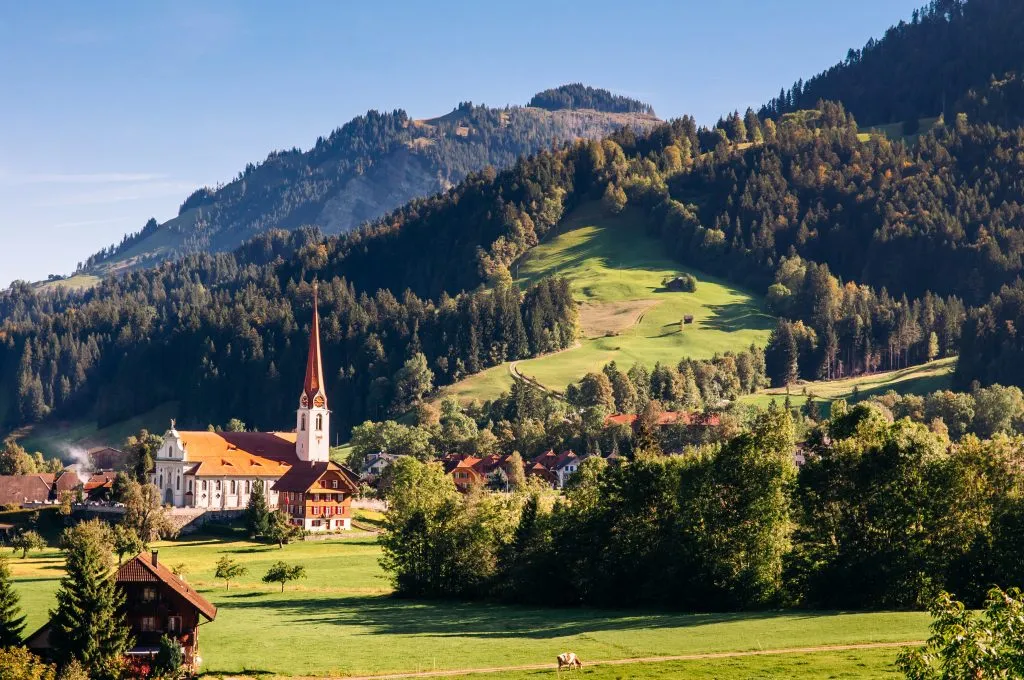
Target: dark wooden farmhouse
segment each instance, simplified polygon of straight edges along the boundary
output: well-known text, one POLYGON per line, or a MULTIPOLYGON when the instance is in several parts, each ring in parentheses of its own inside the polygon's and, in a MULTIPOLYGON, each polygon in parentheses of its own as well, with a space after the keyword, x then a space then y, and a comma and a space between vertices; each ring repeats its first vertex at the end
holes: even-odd
MULTIPOLYGON (((201 662, 199 654, 199 630, 201 623, 215 620, 217 608, 200 595, 185 582, 159 561, 157 550, 150 554, 141 553, 119 567, 116 577, 117 584, 124 591, 126 620, 131 630, 135 645, 128 654, 132 657, 148 657, 156 654, 162 636, 166 635, 180 642, 184 655, 185 665, 190 672, 197 671, 201 662)), ((48 623, 25 640, 29 648, 45 656, 50 646, 49 637, 50 624, 48 623)))

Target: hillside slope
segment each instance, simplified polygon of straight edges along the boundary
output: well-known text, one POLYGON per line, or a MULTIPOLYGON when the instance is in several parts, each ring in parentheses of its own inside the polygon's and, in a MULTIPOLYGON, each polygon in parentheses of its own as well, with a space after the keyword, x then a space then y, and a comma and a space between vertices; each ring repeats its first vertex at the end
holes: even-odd
POLYGON ((416 121, 400 110, 389 113, 370 112, 347 123, 305 152, 296 149, 271 153, 260 165, 249 164, 232 182, 219 187, 199 189, 183 201, 178 216, 159 225, 153 219, 139 232, 87 259, 82 270, 93 275, 133 266, 151 264, 188 253, 231 250, 258 233, 275 228, 294 229, 304 225, 316 226, 326 234, 342 233, 381 216, 417 198, 447 190, 471 173, 490 167, 501 169, 512 165, 520 157, 567 140, 602 137, 627 125, 644 132, 659 122, 648 106, 637 103, 639 110, 622 112, 620 99, 603 90, 591 90, 599 95, 584 102, 594 108, 580 109, 570 97, 564 108, 510 107, 499 109, 463 103, 446 116, 416 121))
POLYGON ((524 288, 548 277, 567 277, 579 309, 581 336, 578 346, 541 357, 500 365, 453 385, 444 392, 468 400, 494 399, 511 384, 513 373, 559 392, 591 371, 598 371, 611 360, 626 368, 636 362, 652 367, 658 361, 675 366, 683 357, 703 359, 725 351, 745 349, 752 344, 764 346, 775 320, 765 313, 761 299, 722 280, 667 258, 659 242, 646 234, 643 213, 628 209, 618 217, 604 214, 597 203, 591 201, 567 216, 550 239, 530 250, 515 267, 519 285, 524 288), (697 291, 692 293, 666 290, 664 282, 682 273, 692 273, 698 280, 697 291), (689 315, 693 323, 682 323, 689 315))

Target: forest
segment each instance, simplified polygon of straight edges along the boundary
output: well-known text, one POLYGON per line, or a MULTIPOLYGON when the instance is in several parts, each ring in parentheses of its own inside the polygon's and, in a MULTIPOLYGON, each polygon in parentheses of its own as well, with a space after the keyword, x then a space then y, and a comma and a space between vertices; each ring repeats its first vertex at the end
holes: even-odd
POLYGON ((1019 552, 1024 516, 1021 440, 1001 435, 983 441, 972 435, 957 442, 908 419, 892 422, 874 405, 837 403, 830 419, 814 426, 802 448, 807 461, 798 469, 794 462, 794 424, 788 411, 773 406, 728 440, 691 449, 686 456, 660 456, 656 449, 639 450, 628 460, 586 459, 562 496, 523 476, 510 494, 458 493, 440 463, 424 463, 407 456, 391 466, 383 563, 400 594, 422 597, 452 597, 556 605, 655 607, 697 612, 773 608, 864 609, 922 608, 944 589, 970 604, 979 604, 992 583, 1015 584, 1024 578, 1019 552))

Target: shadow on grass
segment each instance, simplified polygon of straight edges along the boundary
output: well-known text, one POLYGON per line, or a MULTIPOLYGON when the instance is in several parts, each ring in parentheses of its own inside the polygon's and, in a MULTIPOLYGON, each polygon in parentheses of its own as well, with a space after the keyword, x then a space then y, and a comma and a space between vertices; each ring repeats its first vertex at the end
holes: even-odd
POLYGON ((712 312, 711 316, 702 320, 701 325, 705 328, 729 332, 744 330, 772 330, 775 326, 775 319, 761 310, 756 305, 749 303, 735 303, 722 305, 711 305, 707 308, 712 312))
POLYGON ((664 628, 685 628, 710 624, 767 619, 789 620, 831 616, 837 612, 773 612, 702 614, 687 614, 640 612, 612 612, 605 610, 577 609, 545 609, 483 603, 469 603, 442 601, 402 600, 390 596, 336 597, 316 597, 309 600, 279 593, 266 595, 258 600, 234 601, 225 605, 225 609, 268 609, 296 624, 310 623, 360 627, 375 635, 422 635, 438 637, 552 639, 605 631, 624 631, 664 628))

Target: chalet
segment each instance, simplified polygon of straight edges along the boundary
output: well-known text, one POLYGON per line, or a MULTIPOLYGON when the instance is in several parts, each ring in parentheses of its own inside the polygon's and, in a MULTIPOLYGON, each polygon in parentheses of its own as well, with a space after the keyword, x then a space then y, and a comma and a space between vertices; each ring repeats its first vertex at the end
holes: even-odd
MULTIPOLYGON (((199 654, 199 627, 204 621, 213 622, 218 610, 184 581, 159 561, 157 550, 149 554, 142 553, 121 565, 116 573, 116 583, 124 591, 126 602, 126 621, 131 630, 135 646, 127 653, 131 657, 152 657, 157 653, 161 637, 166 635, 178 641, 182 648, 186 669, 193 673, 197 671, 201 662, 199 654)), ((50 648, 50 624, 48 623, 26 639, 26 646, 45 656, 50 648)))
POLYGON ((448 475, 452 478, 455 485, 460 491, 465 491, 474 485, 488 485, 500 489, 507 489, 511 475, 509 467, 510 463, 510 456, 504 455, 492 454, 482 457, 451 455, 442 458, 442 462, 448 475))
POLYGON ((533 460, 527 470, 527 474, 541 477, 549 482, 556 488, 560 489, 564 488, 568 480, 578 469, 583 460, 571 450, 556 454, 553 450, 549 450, 533 460))
POLYGON ((452 478, 455 485, 460 491, 465 491, 475 485, 483 485, 485 482, 485 477, 481 470, 478 469, 479 464, 482 462, 480 458, 468 456, 458 461, 457 463, 448 473, 452 478))
POLYGON ((348 469, 329 461, 297 462, 271 487, 279 499, 279 507, 291 516, 293 524, 311 532, 322 532, 334 530, 346 530, 351 528, 351 505, 353 497, 358 491, 358 481, 356 475, 348 469))
POLYGON ((372 453, 367 455, 360 469, 360 477, 366 479, 377 479, 382 475, 385 469, 398 459, 398 455, 385 452, 372 453))
POLYGON ((117 472, 109 469, 96 471, 90 475, 83 485, 83 490, 86 500, 93 502, 109 501, 117 472))

